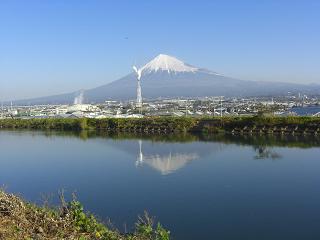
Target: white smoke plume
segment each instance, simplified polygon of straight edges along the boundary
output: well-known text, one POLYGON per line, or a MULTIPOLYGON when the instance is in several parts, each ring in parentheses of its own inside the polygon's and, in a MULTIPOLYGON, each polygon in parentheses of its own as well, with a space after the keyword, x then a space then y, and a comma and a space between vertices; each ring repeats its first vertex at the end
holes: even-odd
POLYGON ((84 100, 84 91, 81 91, 77 97, 75 97, 74 102, 74 104, 83 104, 84 100))

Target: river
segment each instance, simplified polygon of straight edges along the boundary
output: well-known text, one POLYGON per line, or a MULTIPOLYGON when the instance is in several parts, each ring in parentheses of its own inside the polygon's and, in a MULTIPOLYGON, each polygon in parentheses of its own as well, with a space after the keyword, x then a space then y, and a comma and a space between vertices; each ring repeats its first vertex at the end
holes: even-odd
POLYGON ((315 137, 292 137, 212 136, 137 136, 125 135, 115 136, 86 132, 77 133, 65 132, 0 131, 0 185, 5 185, 8 192, 18 193, 28 200, 39 203, 49 196, 53 204, 57 203, 56 193, 60 189, 64 189, 67 197, 74 191, 87 210, 105 220, 110 218, 114 225, 123 231, 131 229, 136 218, 146 210, 172 232, 173 239, 182 240, 200 239, 204 240, 209 239, 229 240, 234 239, 252 240, 287 239, 320 239, 320 147, 320 139, 315 137))

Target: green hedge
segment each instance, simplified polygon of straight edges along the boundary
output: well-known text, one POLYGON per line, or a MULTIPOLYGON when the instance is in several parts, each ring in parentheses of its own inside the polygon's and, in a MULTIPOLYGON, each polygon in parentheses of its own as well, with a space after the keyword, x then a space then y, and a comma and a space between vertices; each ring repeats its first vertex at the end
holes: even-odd
POLYGON ((0 128, 15 129, 44 129, 67 130, 90 130, 88 129, 99 130, 125 131, 146 130, 163 130, 175 132, 185 132, 217 130, 228 130, 234 128, 236 128, 260 126, 271 127, 299 126, 299 128, 316 128, 320 127, 320 118, 316 117, 226 117, 220 118, 216 117, 206 118, 176 117, 149 117, 137 119, 133 118, 121 119, 112 118, 104 119, 89 119, 85 118, 77 119, 59 119, 55 118, 41 119, 30 119, 26 120, 20 119, 4 119, 0 120, 0 128))

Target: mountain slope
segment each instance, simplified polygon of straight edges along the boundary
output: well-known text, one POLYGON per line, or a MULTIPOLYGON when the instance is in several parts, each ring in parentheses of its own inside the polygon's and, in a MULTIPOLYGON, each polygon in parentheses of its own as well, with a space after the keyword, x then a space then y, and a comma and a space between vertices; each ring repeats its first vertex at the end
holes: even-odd
MULTIPOLYGON (((320 94, 320 85, 314 85, 312 86, 308 85, 285 83, 264 82, 248 81, 231 78, 222 75, 205 69, 195 67, 168 55, 161 54, 141 68, 142 74, 141 82, 142 88, 142 94, 143 98, 174 97, 190 97, 213 96, 250 96, 273 95, 283 95, 290 91, 294 93, 299 92, 309 94, 320 94)), ((137 85, 135 73, 131 73, 123 78, 102 86, 92 89, 84 91, 84 97, 87 102, 102 102, 108 99, 127 100, 136 98, 136 87, 137 85)), ((19 103, 32 104, 72 103, 78 92, 23 101, 19 103)))

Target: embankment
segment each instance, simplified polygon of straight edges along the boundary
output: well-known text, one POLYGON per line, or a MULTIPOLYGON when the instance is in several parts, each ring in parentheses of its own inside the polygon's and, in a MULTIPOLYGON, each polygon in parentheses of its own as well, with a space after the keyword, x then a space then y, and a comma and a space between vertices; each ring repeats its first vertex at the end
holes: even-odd
POLYGON ((0 120, 0 128, 11 129, 66 130, 94 130, 114 132, 145 133, 158 133, 162 134, 173 133, 190 133, 194 132, 201 133, 209 133, 226 132, 236 134, 297 134, 304 135, 309 134, 316 135, 320 134, 320 117, 257 117, 233 117, 213 118, 169 117, 157 117, 137 119, 119 119, 115 118, 101 119, 89 119, 85 118, 79 119, 58 119, 54 118, 42 119, 4 119, 0 120))

